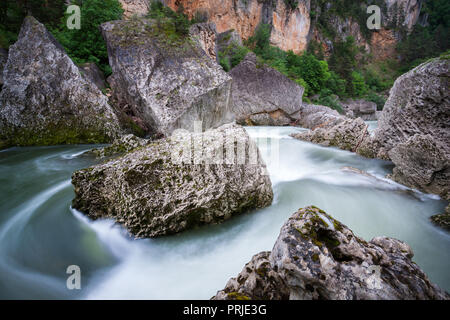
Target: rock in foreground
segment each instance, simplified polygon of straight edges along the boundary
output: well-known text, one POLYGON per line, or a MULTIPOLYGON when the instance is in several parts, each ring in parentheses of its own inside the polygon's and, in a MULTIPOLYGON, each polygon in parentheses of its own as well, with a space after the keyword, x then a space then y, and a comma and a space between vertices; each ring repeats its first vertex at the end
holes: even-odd
POLYGON ((0 145, 2 140, 4 145, 44 145, 86 143, 99 143, 112 141, 120 132, 118 120, 113 110, 109 105, 107 99, 93 83, 83 77, 78 69, 65 52, 43 25, 32 17, 26 17, 22 26, 17 42, 10 47, 8 59, 4 72, 4 85, 0 95, 0 145))
POLYGON ((72 177, 72 182, 75 187, 75 198, 72 205, 93 219, 102 218, 112 218, 124 226, 137 238, 152 237, 175 233, 201 225, 220 222, 249 209, 265 207, 271 204, 273 197, 270 179, 255 143, 249 137, 244 128, 234 125, 225 125, 218 129, 200 133, 189 133, 183 130, 168 138, 155 141, 112 161, 75 172, 72 177))
POLYGON ((112 89, 112 96, 120 108, 131 116, 144 124, 146 129, 149 133, 169 136, 173 130, 181 128, 194 131, 194 121, 202 121, 203 129, 214 128, 232 121, 233 117, 231 111, 231 79, 215 61, 211 60, 200 46, 199 42, 176 32, 173 22, 163 19, 159 22, 143 18, 124 21, 114 21, 101 24, 101 30, 107 44, 108 54, 113 73, 108 79, 112 89))
POLYGON ((404 242, 392 238, 377 237, 368 242, 354 235, 351 230, 316 207, 307 207, 296 212, 283 226, 272 252, 263 252, 254 256, 237 277, 230 279, 225 288, 217 293, 213 299, 225 300, 246 299, 330 299, 334 300, 373 299, 450 299, 449 295, 431 282, 423 271, 411 260, 413 253, 410 247, 404 242))

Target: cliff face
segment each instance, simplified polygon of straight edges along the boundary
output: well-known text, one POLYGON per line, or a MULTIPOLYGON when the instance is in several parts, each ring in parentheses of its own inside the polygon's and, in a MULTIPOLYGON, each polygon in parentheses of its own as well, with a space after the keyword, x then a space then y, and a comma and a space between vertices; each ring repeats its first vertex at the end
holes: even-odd
POLYGON ((214 22, 219 33, 232 29, 236 30, 243 39, 248 39, 254 32, 260 23, 268 23, 272 25, 271 43, 284 50, 292 50, 297 53, 304 51, 310 40, 316 40, 324 47, 326 55, 332 48, 332 39, 323 32, 317 23, 318 18, 322 15, 335 32, 337 37, 342 39, 348 36, 353 36, 358 46, 362 46, 373 53, 376 58, 383 58, 387 56, 392 56, 396 41, 394 36, 396 29, 403 25, 408 31, 419 21, 422 0, 385 0, 379 4, 383 6, 382 29, 378 32, 373 32, 370 37, 364 37, 361 29, 367 27, 362 25, 355 18, 349 17, 344 18, 336 14, 332 8, 333 2, 329 2, 313 0, 299 0, 297 6, 294 10, 282 0, 164 0, 165 4, 175 10, 182 5, 187 15, 193 18, 197 13, 207 17, 209 22, 214 22))

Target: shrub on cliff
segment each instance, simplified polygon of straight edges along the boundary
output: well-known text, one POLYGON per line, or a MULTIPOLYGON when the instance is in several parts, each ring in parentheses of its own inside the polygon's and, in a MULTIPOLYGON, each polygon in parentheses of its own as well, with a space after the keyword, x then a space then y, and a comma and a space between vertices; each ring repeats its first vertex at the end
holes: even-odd
POLYGON ((108 21, 121 19, 123 11, 119 0, 85 0, 83 1, 72 1, 72 3, 80 5, 81 11, 81 29, 69 30, 66 26, 66 17, 60 27, 52 30, 55 36, 64 47, 69 55, 75 63, 95 62, 102 70, 107 75, 111 72, 108 61, 106 46, 99 29, 100 24, 108 21))

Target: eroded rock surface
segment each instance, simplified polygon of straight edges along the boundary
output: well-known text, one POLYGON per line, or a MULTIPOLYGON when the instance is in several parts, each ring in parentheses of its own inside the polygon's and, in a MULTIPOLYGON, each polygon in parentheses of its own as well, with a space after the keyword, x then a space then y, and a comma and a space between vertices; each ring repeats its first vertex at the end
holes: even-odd
POLYGON ((0 139, 4 145, 45 145, 83 143, 100 143, 112 141, 120 132, 117 116, 109 104, 108 100, 94 84, 82 76, 78 68, 72 61, 61 46, 46 29, 42 24, 29 15, 24 21, 17 42, 10 47, 8 59, 4 72, 4 84, 0 96, 0 139))
POLYGON ((448 294, 430 281, 426 274, 412 261, 413 253, 410 247, 404 242, 392 238, 377 237, 368 242, 358 237, 347 227, 316 207, 308 207, 299 210, 284 224, 271 252, 262 252, 254 256, 237 277, 229 280, 225 288, 217 293, 213 299, 225 300, 246 299, 287 299, 316 300, 320 299, 335 300, 347 300, 362 299, 367 300, 450 299, 448 294))
POLYGON ((305 141, 319 144, 323 146, 333 146, 347 151, 357 152, 360 147, 364 145, 365 140, 369 139, 370 135, 368 131, 368 125, 360 118, 355 119, 346 119, 331 127, 318 127, 313 130, 311 130, 293 134, 291 136, 297 139, 305 141))
POLYGON ((426 192, 435 193, 449 200, 450 194, 450 99, 448 93, 450 82, 449 59, 440 58, 421 65, 398 78, 394 84, 380 118, 373 138, 377 157, 392 160, 396 166, 392 178, 399 182, 426 192))
POLYGON ((205 52, 213 61, 217 61, 217 50, 218 52, 217 43, 217 32, 216 27, 214 23, 198 23, 191 26, 189 32, 192 37, 197 40, 201 47, 205 52))
POLYGON ((158 25, 155 21, 141 18, 124 21, 112 21, 101 25, 101 29, 107 44, 109 59, 113 73, 109 80, 112 90, 112 96, 120 107, 131 116, 139 119, 143 122, 150 133, 169 135, 174 130, 180 128, 193 130, 196 121, 201 121, 204 129, 215 127, 232 121, 231 104, 231 79, 216 62, 212 61, 201 48, 197 42, 187 37, 175 34, 167 35, 163 24, 170 22, 163 21, 158 25))
POLYGON ((287 119, 291 119, 302 108, 302 97, 305 89, 277 71, 267 66, 260 62, 254 53, 250 52, 241 63, 229 72, 233 80, 232 94, 233 98, 233 111, 238 122, 245 122, 253 115, 266 113, 272 116, 275 112, 287 119))
POLYGON ((255 143, 249 137, 245 130, 239 126, 231 124, 202 133, 192 133, 182 130, 169 138, 154 141, 123 156, 106 163, 75 172, 72 177, 72 182, 75 188, 75 197, 72 206, 94 219, 101 218, 112 218, 127 228, 131 234, 139 238, 152 237, 175 233, 204 224, 218 223, 249 209, 265 207, 271 204, 273 195, 270 179, 255 143))

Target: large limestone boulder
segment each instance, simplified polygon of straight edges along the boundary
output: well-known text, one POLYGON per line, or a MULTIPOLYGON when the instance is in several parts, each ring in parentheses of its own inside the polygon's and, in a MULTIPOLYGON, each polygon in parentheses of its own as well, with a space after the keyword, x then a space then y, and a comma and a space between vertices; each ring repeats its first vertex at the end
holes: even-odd
POLYGON ((316 300, 320 299, 335 300, 353 300, 357 299, 372 300, 388 299, 386 300, 450 299, 450 295, 431 282, 425 273, 412 261, 413 253, 410 247, 404 242, 392 238, 377 237, 368 242, 358 237, 347 227, 316 207, 307 207, 296 212, 283 226, 271 252, 263 252, 254 256, 237 277, 230 279, 223 290, 219 291, 213 299, 287 299, 316 300))
POLYGON ((304 92, 304 88, 300 86, 276 70, 260 62, 254 53, 250 52, 246 56, 242 62, 230 71, 230 74, 233 79, 233 86, 232 90, 233 100, 233 110, 238 122, 243 123, 247 121, 252 115, 265 113, 271 115, 278 111, 277 115, 282 115, 287 119, 294 120, 293 116, 302 108, 302 97, 304 92))
POLYGON ((445 198, 450 199, 450 99, 448 92, 450 85, 449 59, 441 58, 421 65, 398 78, 394 84, 380 117, 378 127, 374 134, 374 144, 377 148, 377 157, 392 160, 396 167, 392 178, 403 184, 428 192, 439 194, 445 198))
POLYGON ((8 59, 4 72, 4 85, 0 95, 0 142, 3 146, 14 145, 43 145, 81 143, 100 143, 112 141, 120 131, 117 118, 107 99, 95 85, 81 75, 79 70, 63 49, 41 23, 29 16, 25 18, 17 42, 10 47, 8 59))
POLYGON ((271 204, 273 197, 270 179, 255 143, 249 137, 244 128, 230 124, 202 133, 190 133, 184 130, 177 131, 173 136, 147 144, 121 157, 99 165, 75 172, 72 177, 72 182, 75 188, 75 197, 72 206, 94 219, 101 218, 112 218, 124 226, 137 238, 153 237, 175 233, 204 224, 218 223, 249 209, 265 207, 271 204))
POLYGON ((109 80, 112 90, 112 95, 122 110, 126 110, 133 117, 140 119, 150 133, 160 134, 168 136, 174 130, 180 128, 193 130, 195 121, 202 121, 204 129, 220 126, 233 120, 231 110, 231 79, 218 64, 209 58, 197 42, 186 36, 182 36, 175 31, 173 24, 166 20, 156 21, 142 18, 123 21, 112 21, 101 25, 101 31, 107 43, 109 59, 113 72, 109 80))

